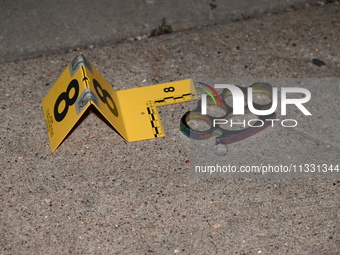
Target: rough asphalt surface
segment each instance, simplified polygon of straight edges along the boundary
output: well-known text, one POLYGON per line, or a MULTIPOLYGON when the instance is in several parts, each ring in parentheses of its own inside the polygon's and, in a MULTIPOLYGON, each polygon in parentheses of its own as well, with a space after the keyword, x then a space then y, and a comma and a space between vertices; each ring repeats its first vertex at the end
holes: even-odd
POLYGON ((110 43, 136 37, 141 38, 149 34, 160 22, 164 17, 176 31, 195 27, 216 24, 244 18, 250 16, 254 17, 283 10, 292 6, 303 6, 317 1, 311 0, 257 0, 255 5, 254 0, 226 0, 222 1, 210 0, 171 0, 131 0, 127 1, 113 0, 98 0, 94 3, 90 0, 61 0, 54 2, 43 0, 37 1, 27 0, 29 1, 14 0, 10 1, 0 0, 0 58, 7 60, 19 59, 23 57, 37 56, 37 55, 82 47, 87 47, 94 44, 110 43))
MULTIPOLYGON (((190 140, 179 131, 179 120, 189 107, 189 103, 160 107, 163 126, 167 135, 163 138, 131 143, 127 143, 93 111, 88 114, 52 155, 50 149, 41 104, 43 98, 77 52, 46 53, 33 58, 2 61, 0 65, 1 124, 0 221, 0 254, 340 254, 339 215, 339 194, 340 178, 327 179, 257 179, 253 178, 237 179, 220 178, 208 179, 192 178, 189 173, 189 156, 190 140)), ((293 8, 280 13, 223 24, 198 27, 161 36, 84 48, 80 50, 117 90, 190 78, 196 79, 213 79, 217 77, 318 78, 339 77, 340 68, 339 49, 339 22, 340 10, 338 2, 314 5, 307 8, 293 8), (320 62, 312 59, 322 60, 326 65, 319 66, 320 62)), ((263 156, 264 163, 267 153, 289 140, 293 148, 284 148, 278 156, 283 164, 290 164, 294 155, 285 156, 298 145, 301 149, 297 156, 302 163, 311 163, 311 156, 323 152, 325 162, 339 163, 340 150, 339 121, 339 83, 333 93, 315 95, 314 102, 322 109, 322 100, 330 102, 331 110, 323 111, 324 125, 310 131, 295 129, 287 132, 281 128, 268 131, 269 135, 254 136, 231 147, 230 154, 251 165, 252 152, 263 156), (262 143, 256 152, 249 149, 248 144, 262 143)))

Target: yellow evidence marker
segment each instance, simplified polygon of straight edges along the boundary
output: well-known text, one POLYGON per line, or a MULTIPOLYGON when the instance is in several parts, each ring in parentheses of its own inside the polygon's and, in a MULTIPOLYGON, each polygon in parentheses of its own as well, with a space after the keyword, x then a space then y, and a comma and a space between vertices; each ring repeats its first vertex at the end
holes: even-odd
POLYGON ((98 110, 120 134, 124 138, 130 142, 161 137, 165 136, 158 111, 156 107, 160 106, 198 99, 193 81, 189 79, 144 87, 115 91, 111 85, 105 80, 94 66, 86 59, 82 53, 79 53, 71 62, 45 97, 42 102, 43 109, 49 137, 52 152, 54 152, 90 105, 94 105, 98 110))

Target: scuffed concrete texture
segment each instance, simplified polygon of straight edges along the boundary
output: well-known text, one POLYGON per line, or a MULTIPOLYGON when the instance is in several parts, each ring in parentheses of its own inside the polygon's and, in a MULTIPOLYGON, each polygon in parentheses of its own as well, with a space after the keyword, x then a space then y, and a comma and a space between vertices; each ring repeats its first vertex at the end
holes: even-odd
MULTIPOLYGON (((232 254, 337 254, 339 250, 339 180, 299 179, 272 180, 268 179, 194 179, 189 176, 189 140, 179 132, 179 120, 189 107, 189 103, 160 107, 164 127, 167 137, 128 144, 94 113, 90 112, 60 146, 55 153, 51 154, 41 106, 41 100, 76 53, 50 54, 35 58, 4 63, 0 65, 1 117, 1 140, 2 170, 0 174, 0 254, 232 254)), ((219 77, 291 77, 338 77, 340 64, 339 57, 339 5, 334 4, 286 12, 261 18, 195 29, 143 40, 90 48, 83 51, 86 56, 117 90, 187 78, 204 79, 219 77), (312 63, 314 57, 327 63, 320 68, 312 63)), ((303 131, 294 134, 291 138, 271 130, 270 135, 277 135, 277 139, 300 139, 301 143, 306 144, 303 131)), ((338 105, 334 105, 334 112, 329 113, 329 128, 336 128, 338 124, 338 105)), ((240 160, 246 158, 250 150, 244 140, 237 148, 240 160)), ((301 161, 317 148, 310 146, 301 155, 301 161)), ((266 149, 275 148, 274 140, 265 139, 266 149)), ((334 144, 332 157, 339 153, 339 146, 334 144)), ((338 98, 338 94, 331 94, 328 99, 338 98)), ((277 156, 290 163, 282 154, 277 156)))
POLYGON ((78 1, 62 0, 57 2, 45 1, 7 1, 1 0, 0 5, 0 60, 12 60, 27 57, 35 56, 53 51, 67 50, 97 44, 102 44, 106 42, 119 41, 135 37, 139 39, 151 33, 153 29, 157 28, 164 17, 175 31, 203 25, 209 25, 252 16, 257 16, 267 13, 276 12, 294 6, 303 6, 308 3, 314 3, 316 0, 259 0, 255 2, 251 0, 238 1, 234 0, 223 1, 215 0, 174 0, 170 1, 164 0, 131 0, 127 1, 113 0, 109 1, 105 0, 93 1, 86 0, 78 1))

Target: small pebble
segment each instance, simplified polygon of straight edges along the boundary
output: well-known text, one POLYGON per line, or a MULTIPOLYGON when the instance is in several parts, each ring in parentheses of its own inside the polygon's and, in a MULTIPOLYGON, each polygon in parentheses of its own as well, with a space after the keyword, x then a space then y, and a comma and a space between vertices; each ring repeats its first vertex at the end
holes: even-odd
POLYGON ((323 61, 315 58, 311 60, 313 61, 312 62, 313 64, 318 66, 319 67, 320 67, 327 64, 323 61))
POLYGON ((214 146, 213 150, 216 155, 221 156, 225 156, 227 153, 227 145, 223 144, 218 144, 214 146))

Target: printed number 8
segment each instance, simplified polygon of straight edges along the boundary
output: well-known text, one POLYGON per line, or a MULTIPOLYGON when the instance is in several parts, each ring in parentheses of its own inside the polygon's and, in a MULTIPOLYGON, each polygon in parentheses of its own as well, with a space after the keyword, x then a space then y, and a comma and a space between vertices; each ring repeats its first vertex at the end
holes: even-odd
POLYGON ((57 99, 54 106, 54 115, 55 119, 57 122, 61 122, 65 117, 68 111, 69 106, 73 105, 78 97, 79 91, 79 84, 77 80, 73 79, 69 84, 67 88, 66 92, 61 93, 57 99), (63 111, 61 112, 59 112, 59 106, 63 100, 64 102, 65 100, 65 105, 63 111), (75 89, 74 94, 71 99, 70 96, 70 92, 72 89, 73 87, 75 89))
POLYGON ((115 103, 114 102, 111 96, 105 89, 103 90, 100 84, 94 79, 93 81, 95 90, 98 96, 103 103, 105 103, 113 114, 114 115, 117 117, 118 117, 118 110, 115 103), (110 105, 108 101, 112 102, 111 103, 111 105, 110 105), (99 88, 100 92, 98 90, 99 88))
POLYGON ((173 87, 167 87, 165 88, 164 89, 165 94, 166 93, 170 92, 174 92, 175 90, 175 88, 173 87))

